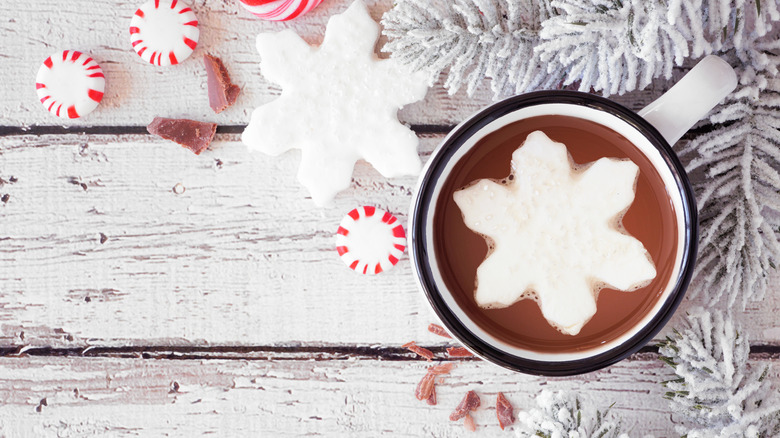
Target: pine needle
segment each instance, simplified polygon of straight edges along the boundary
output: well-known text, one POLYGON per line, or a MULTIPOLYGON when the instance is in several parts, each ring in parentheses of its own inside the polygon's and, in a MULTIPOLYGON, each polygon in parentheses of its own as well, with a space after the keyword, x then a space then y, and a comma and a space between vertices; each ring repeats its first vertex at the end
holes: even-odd
POLYGON ((749 343, 745 336, 738 336, 739 328, 729 314, 725 316, 719 312, 712 314, 701 308, 695 308, 690 311, 684 325, 671 336, 672 341, 659 347, 659 353, 679 364, 674 368, 678 378, 665 381, 663 385, 666 390, 664 397, 669 400, 672 410, 682 414, 689 424, 679 426, 677 431, 691 437, 722 437, 773 436, 774 430, 779 427, 780 401, 766 378, 770 367, 765 367, 761 370, 752 369, 748 363, 749 343))

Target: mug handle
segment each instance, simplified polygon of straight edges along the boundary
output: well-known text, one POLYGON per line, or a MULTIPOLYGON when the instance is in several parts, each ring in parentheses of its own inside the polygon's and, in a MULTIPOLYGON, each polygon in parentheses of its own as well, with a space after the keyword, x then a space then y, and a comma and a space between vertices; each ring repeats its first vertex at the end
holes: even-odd
POLYGON ((737 87, 737 76, 732 67, 725 60, 713 55, 709 55, 703 59, 695 66, 678 82, 664 94, 641 110, 639 114, 654 126, 671 146, 675 143, 692 127, 709 113, 718 103, 732 92, 737 87))

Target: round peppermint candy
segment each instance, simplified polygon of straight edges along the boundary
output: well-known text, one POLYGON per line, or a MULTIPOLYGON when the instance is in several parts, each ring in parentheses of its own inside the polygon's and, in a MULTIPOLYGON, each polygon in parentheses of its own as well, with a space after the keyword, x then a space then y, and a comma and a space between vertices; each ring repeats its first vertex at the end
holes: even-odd
POLYGON ((370 206, 363 206, 350 211, 342 220, 338 229, 336 237, 337 251, 346 265, 357 272, 364 274, 378 274, 395 266, 406 249, 406 237, 403 227, 395 216, 383 210, 370 206))
POLYGON ((189 57, 197 46, 199 37, 198 21, 196 16, 189 5, 180 0, 151 0, 139 7, 132 18, 130 28, 131 42, 135 51, 141 58, 154 65, 161 66, 175 65, 189 57))
POLYGON ((262 19, 274 21, 283 21, 293 19, 310 11, 320 4, 323 0, 240 0, 241 4, 249 11, 258 17, 262 19))
POLYGON ((78 51, 67 50, 52 55, 43 62, 36 76, 36 87, 38 96, 42 104, 53 114, 62 118, 78 118, 92 112, 98 105, 102 99, 105 89, 105 79, 102 69, 90 56, 78 51))

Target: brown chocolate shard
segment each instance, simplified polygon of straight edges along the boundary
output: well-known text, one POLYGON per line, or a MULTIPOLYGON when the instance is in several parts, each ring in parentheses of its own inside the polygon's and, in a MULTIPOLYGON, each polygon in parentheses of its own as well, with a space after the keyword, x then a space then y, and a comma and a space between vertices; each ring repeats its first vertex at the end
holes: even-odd
POLYGON ((445 329, 439 325, 431 323, 428 327, 428 331, 432 333, 443 337, 450 338, 452 337, 447 333, 445 329))
POLYGON ((410 342, 401 346, 407 349, 412 352, 424 358, 429 361, 433 360, 434 355, 431 351, 425 348, 419 346, 413 341, 410 342))
POLYGON ((436 375, 440 375, 449 374, 454 367, 453 363, 444 363, 428 367, 428 373, 436 375))
POLYGON ((437 403, 435 384, 434 384, 431 389, 431 393, 427 400, 426 400, 428 405, 436 405, 437 403))
POLYGON ((511 404, 506 398, 503 393, 499 392, 497 396, 496 407, 497 419, 498 417, 500 428, 503 430, 508 426, 514 423, 516 419, 515 419, 513 406, 511 404))
POLYGON ((418 400, 428 400, 431 396, 434 390, 435 380, 435 375, 431 373, 427 373, 421 380, 418 384, 415 391, 415 395, 418 400))
POLYGON ((472 390, 467 393, 451 415, 449 417, 451 421, 456 421, 464 417, 472 411, 478 408, 481 404, 479 396, 472 390))
POLYGON ((240 92, 240 88, 231 82, 230 77, 221 59, 207 53, 204 57, 204 62, 207 74, 209 105, 216 113, 220 113, 230 106, 235 103, 240 92))
POLYGON ((449 357, 470 357, 474 355, 464 347, 450 347, 446 349, 446 351, 449 357))
POLYGON ((189 149, 198 155, 207 148, 215 136, 217 125, 213 123, 208 123, 185 119, 173 119, 157 117, 146 127, 149 133, 177 143, 189 149))

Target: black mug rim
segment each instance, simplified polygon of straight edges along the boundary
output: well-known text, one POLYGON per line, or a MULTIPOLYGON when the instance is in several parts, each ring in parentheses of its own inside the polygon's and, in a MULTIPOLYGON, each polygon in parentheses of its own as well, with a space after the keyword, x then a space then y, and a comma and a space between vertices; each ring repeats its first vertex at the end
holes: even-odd
POLYGON ((638 351, 662 329, 674 313, 684 297, 691 280, 696 259, 698 242, 698 218, 694 191, 683 166, 672 148, 655 127, 636 113, 617 103, 602 97, 582 92, 557 91, 538 91, 515 96, 488 106, 453 129, 432 154, 419 180, 417 192, 413 200, 409 223, 410 237, 410 255, 417 280, 430 305, 451 334, 477 355, 507 369, 533 375, 562 376, 588 373, 611 365, 638 351), (482 340, 463 324, 445 302, 434 280, 427 246, 427 232, 425 220, 436 205, 433 193, 437 180, 442 177, 444 168, 465 141, 491 122, 519 109, 537 105, 557 103, 583 106, 609 113, 626 122, 647 138, 660 153, 676 181, 682 200, 685 238, 680 272, 674 288, 664 304, 647 325, 625 342, 605 352, 586 358, 564 361, 541 361, 523 358, 504 352, 482 340))

